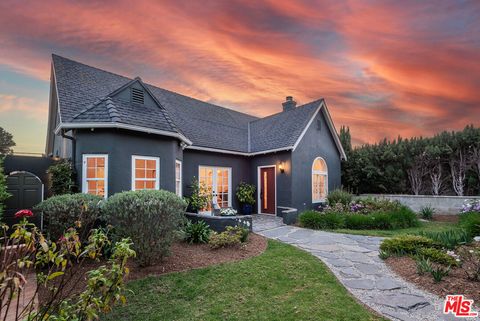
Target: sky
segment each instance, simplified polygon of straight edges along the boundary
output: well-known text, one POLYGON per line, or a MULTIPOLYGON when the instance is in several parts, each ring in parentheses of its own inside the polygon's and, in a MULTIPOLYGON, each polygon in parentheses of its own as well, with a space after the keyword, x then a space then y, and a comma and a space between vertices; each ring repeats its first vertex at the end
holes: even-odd
POLYGON ((261 1, 229 0, 123 1, 20 1, 1 0, 0 5, 0 126, 12 133, 17 144, 15 152, 44 152, 45 146, 52 53, 130 77, 140 76, 145 82, 203 100, 259 116, 264 116, 279 112, 286 96, 292 95, 299 105, 323 97, 326 101, 338 131, 341 125, 349 126, 354 144, 362 144, 388 138, 432 135, 439 131, 463 129, 467 124, 480 125, 480 1, 315 1, 311 0, 297 1, 271 0, 261 1))

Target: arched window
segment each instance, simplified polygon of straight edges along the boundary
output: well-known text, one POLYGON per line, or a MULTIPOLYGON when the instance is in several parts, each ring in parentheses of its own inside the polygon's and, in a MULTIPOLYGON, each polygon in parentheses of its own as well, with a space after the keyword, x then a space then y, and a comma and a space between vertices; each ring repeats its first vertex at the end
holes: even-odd
POLYGON ((328 172, 327 165, 324 159, 318 156, 314 161, 312 167, 312 203, 325 202, 328 191, 328 172))

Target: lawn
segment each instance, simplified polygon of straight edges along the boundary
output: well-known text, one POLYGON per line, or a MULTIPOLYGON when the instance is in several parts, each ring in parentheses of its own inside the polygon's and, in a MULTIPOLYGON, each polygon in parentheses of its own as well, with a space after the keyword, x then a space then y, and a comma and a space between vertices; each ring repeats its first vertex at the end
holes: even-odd
POLYGON ((140 320, 144 321, 155 320, 383 320, 355 301, 320 260, 305 252, 288 245, 270 240, 266 252, 260 256, 234 263, 229 263, 185 272, 168 274, 160 277, 150 277, 129 283, 127 288, 134 292, 127 296, 128 305, 115 308, 113 312, 102 320, 140 320))
POLYGON ((434 221, 430 222, 420 222, 420 226, 402 229, 392 230, 360 230, 344 229, 328 230, 332 232, 351 234, 388 237, 403 234, 416 234, 422 231, 433 231, 437 232, 459 228, 456 223, 448 222, 443 222, 434 221))

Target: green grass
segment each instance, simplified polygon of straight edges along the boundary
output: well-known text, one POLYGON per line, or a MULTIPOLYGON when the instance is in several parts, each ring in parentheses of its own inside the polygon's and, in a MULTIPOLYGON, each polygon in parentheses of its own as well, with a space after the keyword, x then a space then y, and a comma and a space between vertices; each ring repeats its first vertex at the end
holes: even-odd
POLYGON ((155 320, 347 320, 382 320, 353 299, 322 262, 311 255, 294 247, 274 241, 269 241, 267 251, 260 256, 234 263, 230 263, 179 273, 175 273, 157 277, 150 277, 129 283, 127 288, 134 293, 127 296, 127 305, 118 307, 102 320, 140 320, 144 321, 155 320))
POLYGON ((344 229, 328 230, 332 232, 360 235, 378 236, 382 236, 386 237, 399 235, 404 234, 416 234, 422 231, 434 231, 436 232, 450 230, 459 228, 457 224, 448 222, 420 222, 420 226, 416 227, 402 229, 392 230, 360 230, 344 229))

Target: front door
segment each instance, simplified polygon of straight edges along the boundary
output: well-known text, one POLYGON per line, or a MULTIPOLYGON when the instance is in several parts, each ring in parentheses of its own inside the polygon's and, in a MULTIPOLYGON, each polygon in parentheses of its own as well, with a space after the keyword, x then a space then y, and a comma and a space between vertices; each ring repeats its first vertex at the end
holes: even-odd
POLYGON ((276 214, 276 203, 275 196, 276 198, 275 166, 270 167, 261 167, 259 172, 260 178, 260 189, 259 187, 260 195, 260 202, 259 200, 260 207, 259 212, 265 214, 276 214))

